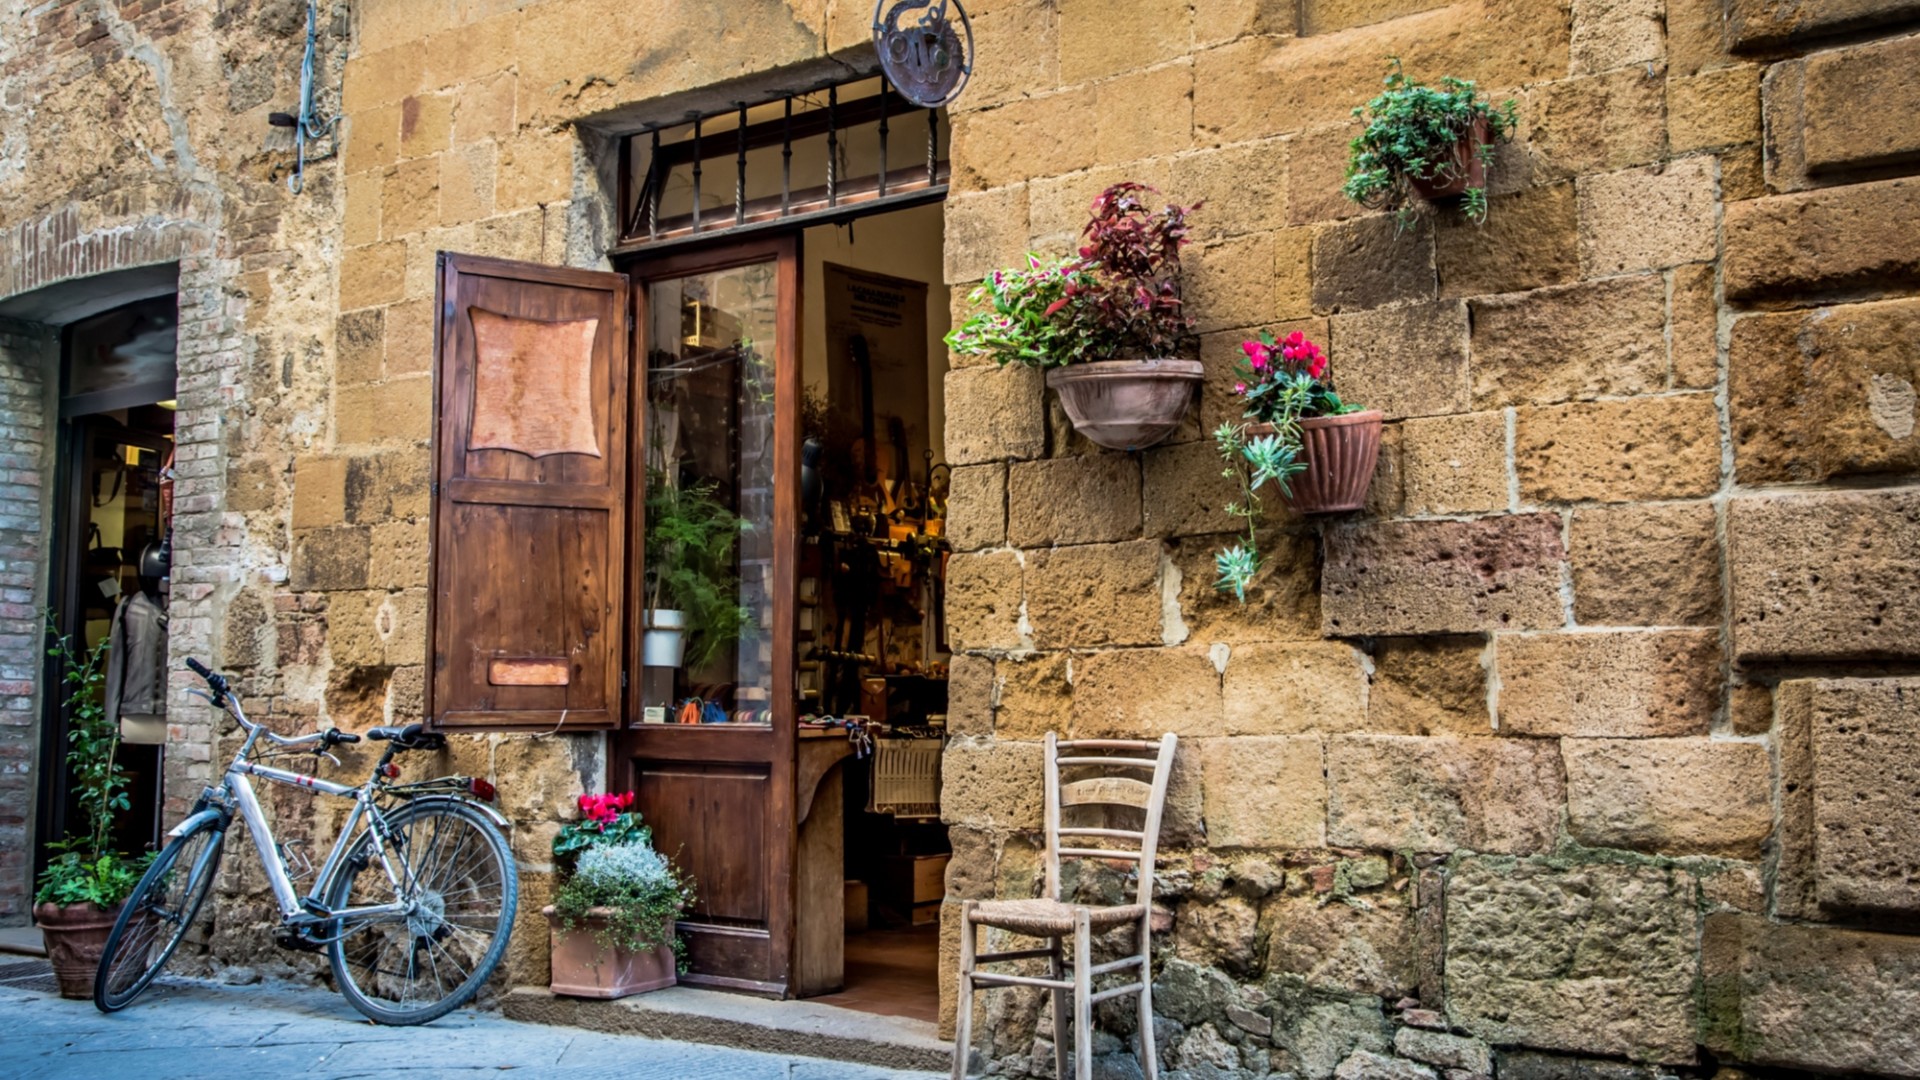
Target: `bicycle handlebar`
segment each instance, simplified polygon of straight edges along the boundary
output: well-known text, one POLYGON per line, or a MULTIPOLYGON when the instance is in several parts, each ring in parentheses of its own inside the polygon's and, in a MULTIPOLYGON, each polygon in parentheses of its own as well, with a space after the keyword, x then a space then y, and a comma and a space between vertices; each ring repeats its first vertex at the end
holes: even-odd
POLYGON ((187 667, 206 681, 212 692, 189 691, 208 698, 211 703, 227 712, 246 731, 263 735, 273 743, 283 746, 301 746, 317 742, 326 746, 361 742, 361 735, 341 731, 336 728, 297 737, 284 737, 260 724, 247 720, 237 701, 233 700, 228 680, 196 659, 188 656, 185 661, 187 667))

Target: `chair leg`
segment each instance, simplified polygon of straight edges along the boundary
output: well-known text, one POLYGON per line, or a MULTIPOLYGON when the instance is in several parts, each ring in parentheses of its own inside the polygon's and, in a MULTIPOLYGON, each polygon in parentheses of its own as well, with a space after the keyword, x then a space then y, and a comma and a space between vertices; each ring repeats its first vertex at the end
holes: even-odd
POLYGON ((1141 960, 1139 975, 1142 985, 1138 995, 1140 1038, 1140 1054, 1139 1063, 1145 1080, 1157 1080, 1157 1054, 1154 1035, 1151 988, 1150 929, 1144 924, 1140 930, 1140 942, 1141 960))
MULTIPOLYGON (((1051 990, 1054 1019, 1054 1038, 1055 1074, 1056 1080, 1067 1080, 1068 1044, 1070 1025, 1069 1009, 1071 1008, 1072 996, 1066 988, 1058 987, 1051 990)), ((1050 964, 1050 977, 1057 980, 1065 975, 1062 940, 1053 937, 1050 964)))
POLYGON ((1092 1038, 1091 939, 1090 916, 1087 908, 1079 907, 1075 909, 1074 976, 1074 1004, 1075 1080, 1092 1080, 1092 1038))
POLYGON ((968 899, 962 906, 955 1036, 952 1080, 964 1080, 968 1069, 971 1046, 973 1002, 973 974, 975 967, 977 929, 972 919, 975 902, 968 899))

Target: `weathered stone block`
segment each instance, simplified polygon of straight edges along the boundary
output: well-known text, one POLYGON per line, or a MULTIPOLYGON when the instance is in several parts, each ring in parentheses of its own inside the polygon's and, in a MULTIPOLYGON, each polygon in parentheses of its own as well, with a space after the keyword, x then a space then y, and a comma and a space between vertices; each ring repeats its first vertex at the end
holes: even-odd
POLYGON ((1920 3, 1915 0, 1829 0, 1817 5, 1783 4, 1775 0, 1729 0, 1725 9, 1725 38, 1736 49, 1751 50, 1903 20, 1920 14, 1920 3))
POLYGON ((1575 281, 1580 275, 1579 232, 1573 184, 1551 184, 1491 198, 1486 221, 1477 225, 1463 215, 1443 214, 1436 218, 1436 258, 1441 296, 1464 297, 1526 290, 1575 281))
POLYGON ((339 306, 342 311, 397 301, 402 298, 403 278, 406 256, 406 243, 402 241, 387 241, 348 249, 341 258, 339 277, 339 306))
POLYGON ((1760 301, 1822 292, 1881 291, 1920 283, 1920 179, 1908 178, 1856 184, 1729 203, 1724 212, 1725 253, 1722 274, 1729 300, 1760 301))
POLYGON ((1582 507, 1574 511, 1568 532, 1576 621, 1590 625, 1706 626, 1719 623, 1722 590, 1721 561, 1714 506, 1702 503, 1582 507))
POLYGON ((943 253, 945 280, 950 284, 982 281, 996 269, 1023 264, 1029 233, 1027 184, 1016 183, 988 191, 951 197, 945 204, 943 253))
POLYGON ((950 643, 955 651, 1016 649, 1025 643, 1021 623, 1023 568, 1020 555, 1014 551, 955 554, 949 561, 949 587, 947 591, 947 618, 950 643))
POLYGON ((982 736, 993 734, 995 698, 995 663, 992 659, 962 653, 951 657, 949 672, 947 730, 953 735, 982 736))
POLYGON ((1773 914, 1790 919, 1820 918, 1815 889, 1815 837, 1813 803, 1814 765, 1812 753, 1812 734, 1815 714, 1822 698, 1837 688, 1817 680, 1788 680, 1780 683, 1776 692, 1774 743, 1777 748, 1779 781, 1776 843, 1778 854, 1773 894, 1773 914))
POLYGON ((1729 684, 1727 705, 1728 729, 1735 735, 1764 735, 1772 731, 1775 711, 1773 689, 1764 683, 1737 683, 1729 684))
POLYGON ((1920 802, 1913 793, 1920 784, 1920 679, 1872 679, 1817 682, 1811 719, 1813 841, 1816 853, 1816 900, 1825 909, 1836 912, 1871 911, 1920 914, 1920 857, 1911 841, 1920 831, 1920 802))
POLYGON ((374 525, 370 530, 369 559, 366 582, 369 588, 396 589, 427 586, 430 566, 428 556, 428 523, 424 520, 374 525))
POLYGON ((1538 174, 1544 179, 1558 179, 1607 172, 1660 160, 1666 150, 1664 80, 1648 77, 1643 67, 1628 67, 1606 74, 1572 78, 1535 87, 1529 93, 1531 125, 1529 136, 1538 174))
POLYGON ((1385 412, 1391 418, 1463 412, 1468 406, 1467 305, 1458 301, 1444 301, 1332 316, 1330 320, 1328 350, 1331 375, 1345 400, 1385 412))
POLYGON ((1486 512, 1506 509, 1510 502, 1506 458, 1506 418, 1503 412, 1483 412, 1460 415, 1409 419, 1401 425, 1401 463, 1404 479, 1404 513, 1415 516, 1486 512))
POLYGON ((1497 636, 1495 644, 1496 666, 1500 681, 1499 722, 1502 731, 1531 735, 1611 736, 1706 735, 1717 704, 1721 668, 1718 631, 1703 629, 1497 636))
MULTIPOLYGON (((336 679, 348 668, 373 668, 422 664, 426 653, 426 589, 420 588, 395 592, 375 591, 352 591, 333 594, 327 610, 328 650, 334 663, 336 679)), ((385 700, 384 671, 380 686, 375 687, 368 720, 381 717, 385 700)), ((343 710, 330 691, 329 706, 337 715, 343 710)), ((351 687, 357 694, 364 688, 351 687)))
POLYGON ((1458 849, 1524 854, 1550 849, 1557 833, 1564 790, 1557 745, 1545 740, 1350 734, 1329 737, 1327 767, 1329 787, 1328 842, 1335 846, 1397 851, 1448 852, 1458 849))
POLYGON ((1124 649, 1096 653, 1073 662, 1072 732, 1075 738, 1098 737, 1155 738, 1169 730, 1184 738, 1223 734, 1220 677, 1208 649, 1197 647, 1124 649))
POLYGON ((1003 546, 1007 540, 1007 467, 1002 462, 976 466, 964 466, 953 469, 948 502, 947 537, 957 552, 1003 546))
POLYGON ((1340 1064, 1334 1073, 1334 1080, 1436 1080, 1436 1072, 1427 1066, 1364 1050, 1357 1050, 1340 1064))
POLYGON ((1487 692, 1486 640, 1479 637, 1385 639, 1375 646, 1368 698, 1368 727, 1374 731, 1421 735, 1493 735, 1487 692))
POLYGON ((1037 739, 1049 731, 1064 733, 1069 725, 1072 688, 1068 680, 1071 659, 1068 653, 1035 654, 996 661, 994 671, 993 704, 994 729, 1002 738, 1037 739))
POLYGON ((1474 858, 1459 863, 1446 885, 1447 1014, 1454 1025, 1488 1042, 1684 1064, 1694 1059, 1693 998, 1699 928, 1692 877, 1677 869, 1626 864, 1555 866, 1545 860, 1474 858))
MULTIPOLYGON (((1132 181, 1148 185, 1164 192, 1178 192, 1182 202, 1193 201, 1182 188, 1173 187, 1171 161, 1162 158, 1101 165, 1060 176, 1036 177, 1027 183, 1031 250, 1047 253, 1076 252, 1084 241, 1082 232, 1089 219, 1091 204, 1095 197, 1116 183, 1132 181)), ((1206 214, 1196 214, 1192 221, 1197 231, 1202 216, 1212 216, 1210 203, 1206 214)))
POLYGON ((1472 401, 1480 409, 1519 404, 1547 404, 1595 397, 1644 393, 1664 388, 1668 364, 1664 340, 1666 317, 1666 284, 1658 275, 1637 275, 1472 300, 1472 401))
POLYGON ((1395 1051, 1402 1056, 1451 1070, 1460 1070, 1473 1076, 1491 1076, 1493 1069, 1491 1049, 1480 1040, 1445 1033, 1412 1028, 1402 1028, 1396 1032, 1395 1051))
POLYGON ((1233 646, 1225 668, 1223 685, 1225 726, 1228 734, 1269 734, 1363 730, 1366 726, 1365 699, 1366 681, 1360 655, 1352 646, 1338 642, 1300 642, 1296 643, 1249 643, 1233 646))
POLYGON ((1184 299, 1199 331, 1249 327, 1310 314, 1307 293, 1309 228, 1249 234, 1218 241, 1190 252, 1185 261, 1184 299))
POLYGON ((1100 453, 1013 463, 1007 481, 1010 543, 1020 547, 1097 543, 1137 538, 1141 532, 1141 466, 1133 455, 1100 453))
POLYGON ((1920 1014, 1920 938, 1776 923, 1754 916, 1727 914, 1707 917, 1702 947, 1703 1003, 1699 1041, 1713 1052, 1747 1062, 1829 1072, 1901 1076, 1920 1076, 1920 1032, 1910 1018, 1920 1014))
POLYGON ((1734 659, 1738 662, 1785 657, 1820 659, 1912 657, 1920 650, 1920 489, 1739 497, 1728 501, 1727 532, 1734 659))
POLYGON ((1151 539, 1122 543, 1047 549, 1027 553, 1025 618, 1034 643, 1043 648, 1157 644, 1162 643, 1161 544, 1151 539))
POLYGON ((1200 739, 1195 745, 1201 761, 1208 846, 1213 849, 1256 848, 1298 849, 1324 846, 1326 829, 1326 783, 1321 738, 1311 735, 1274 735, 1200 739))
POLYGON ((961 192, 979 192, 1018 184, 1032 177, 1062 175, 1096 163, 1094 126, 1087 121, 1094 107, 1094 87, 1083 87, 1035 97, 1018 99, 992 109, 961 112, 953 117, 951 157, 955 164, 955 186, 961 192))
POLYGON ((947 824, 994 831, 1033 831, 1043 826, 1043 746, 1036 742, 955 738, 942 756, 941 818, 947 824))
POLYGON ((346 522, 345 485, 348 469, 347 459, 303 456, 295 460, 291 527, 295 529, 315 528, 346 522))
POLYGON ((385 308, 367 308, 345 314, 337 318, 335 335, 336 353, 335 378, 341 383, 369 382, 382 377, 384 350, 383 328, 385 308))
POLYGON ((1338 123, 1316 126, 1294 134, 1287 139, 1288 219, 1293 225, 1306 225, 1355 217, 1367 213, 1367 208, 1347 198, 1343 190, 1350 141, 1364 130, 1361 121, 1347 117, 1338 123))
MULTIPOLYGON (((1268 896, 1262 907, 1260 928, 1266 943, 1266 971, 1303 980, 1310 988, 1397 998, 1405 995, 1418 983, 1412 889, 1403 885, 1368 889, 1358 897, 1364 904, 1329 902, 1329 894, 1295 885, 1285 894, 1268 896)), ((1315 877, 1324 870, 1329 887, 1343 868, 1339 864, 1294 872, 1294 879, 1315 877)), ((1351 887, 1357 863, 1347 862, 1344 876, 1351 887)))
POLYGON ((1671 162, 1662 167, 1583 177, 1578 184, 1582 270, 1590 277, 1711 260, 1716 255, 1716 213, 1718 201, 1714 158, 1699 156, 1671 162))
POLYGON ((1712 265, 1695 264, 1675 268, 1671 273, 1669 343, 1673 387, 1683 389, 1712 389, 1718 381, 1718 308, 1716 270, 1712 265))
POLYGON ((1762 69, 1756 65, 1736 65, 1685 77, 1673 77, 1668 80, 1667 101, 1670 149, 1676 154, 1759 142, 1762 133, 1760 83, 1762 69))
MULTIPOLYGON (((439 213, 441 165, 438 153, 431 156, 404 161, 386 169, 382 177, 381 195, 382 199, 381 218, 383 236, 390 237, 419 233, 440 223, 439 213)), ((403 109, 403 125, 407 114, 403 109)))
POLYGON ((1592 501, 1611 502, 1700 497, 1710 494, 1719 487, 1721 466, 1719 425, 1712 394, 1706 392, 1517 409, 1514 457, 1522 501, 1592 501))
MULTIPOLYGON (((1216 551, 1240 538, 1220 534, 1177 543, 1173 553, 1173 567, 1180 575, 1177 602, 1186 637, 1181 640, 1213 642, 1315 638, 1320 634, 1318 553, 1315 538, 1308 533, 1270 531, 1261 537, 1261 563, 1243 606, 1232 593, 1217 590, 1216 551)), ((1169 638, 1179 637, 1181 628, 1169 619, 1169 638)))
POLYGON ((1052 90, 1060 86, 1059 23, 1056 10, 1044 5, 1010 4, 970 12, 976 51, 975 65, 967 88, 970 104, 989 105, 1052 90))
POLYGON ((1120 161, 1178 153, 1193 146, 1192 114, 1193 70, 1191 62, 1183 60, 1152 69, 1133 73, 1096 83, 1093 117, 1096 138, 1095 161, 1120 161))
POLYGON ((1267 139, 1179 155, 1171 160, 1171 194, 1184 203, 1205 202, 1201 211, 1192 217, 1193 235, 1201 239, 1273 230, 1291 220, 1288 211, 1289 175, 1285 140, 1267 139))
POLYGON ((370 533, 366 528, 342 525, 314 529, 296 536, 291 571, 291 586, 295 591, 318 590, 352 590, 365 588, 370 550, 370 533))
POLYGON ((1665 53, 1662 0, 1573 0, 1573 24, 1570 41, 1571 70, 1574 75, 1596 73, 1628 66, 1644 66, 1664 59, 1665 53))
POLYGON ((1770 765, 1766 746, 1758 743, 1719 741, 1700 738, 1611 739, 1568 738, 1561 742, 1566 767, 1570 832, 1579 843, 1594 847, 1637 849, 1667 855, 1700 854, 1756 859, 1772 829, 1770 765))
POLYGON ((1023 368, 967 367, 948 371, 945 380, 947 459, 955 465, 976 464, 1011 458, 1037 458, 1045 449, 1044 385, 1040 371, 1023 368))
POLYGON ((1142 455, 1144 477, 1142 501, 1146 534, 1157 538, 1228 532, 1236 528, 1238 520, 1225 513, 1225 507, 1239 498, 1238 486, 1225 475, 1226 466, 1214 441, 1208 440, 1153 447, 1142 455))
POLYGON ((1452 633, 1556 627, 1564 622, 1559 590, 1564 555, 1560 520, 1556 515, 1533 514, 1460 521, 1393 522, 1329 527, 1321 594, 1323 629, 1329 635, 1379 635, 1452 633))
POLYGON ((1119 10, 1105 6, 1098 0, 1063 0, 1059 7, 1061 81, 1073 84, 1149 66, 1186 54, 1190 44, 1191 8, 1182 0, 1155 0, 1119 10))
POLYGON ((1321 228, 1313 239, 1312 309, 1319 313, 1354 312, 1395 303, 1433 299, 1437 289, 1433 228, 1428 216, 1402 231, 1392 215, 1372 215, 1321 228))
POLYGON ((1902 300, 1819 309, 1815 312, 1749 316, 1734 324, 1729 353, 1729 403, 1737 476, 1744 482, 1824 480, 1837 475, 1920 470, 1920 438, 1916 438, 1916 384, 1920 384, 1920 301, 1902 300))
POLYGON ((337 392, 334 413, 336 442, 342 446, 384 443, 415 443, 427 441, 432 432, 432 386, 430 378, 423 376, 404 376, 379 383, 339 388, 337 392))
POLYGON ((356 524, 373 524, 396 520, 423 520, 428 516, 431 502, 429 472, 431 463, 427 451, 405 450, 347 458, 343 497, 346 520, 356 524))

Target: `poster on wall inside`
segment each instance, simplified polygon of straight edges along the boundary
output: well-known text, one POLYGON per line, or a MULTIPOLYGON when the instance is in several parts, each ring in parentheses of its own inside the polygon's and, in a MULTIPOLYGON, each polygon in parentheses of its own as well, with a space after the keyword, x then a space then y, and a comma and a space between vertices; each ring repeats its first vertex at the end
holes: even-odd
POLYGON ((841 416, 858 418, 856 456, 864 470, 862 484, 877 487, 882 504, 902 498, 907 487, 924 481, 924 452, 929 448, 927 321, 927 283, 825 263, 824 272, 826 337, 833 410, 841 416))

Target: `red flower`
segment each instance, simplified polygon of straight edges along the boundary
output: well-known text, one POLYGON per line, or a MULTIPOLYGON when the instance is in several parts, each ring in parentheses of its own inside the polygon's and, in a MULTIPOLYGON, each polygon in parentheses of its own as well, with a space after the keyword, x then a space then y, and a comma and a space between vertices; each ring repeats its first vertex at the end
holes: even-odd
POLYGON ((1297 347, 1305 343, 1306 339, 1301 331, 1294 331, 1285 339, 1286 344, 1297 347))
POLYGON ((1310 364, 1308 369, 1308 373, 1312 378, 1317 379, 1321 378, 1324 374, 1327 366, 1326 358, 1322 355, 1317 355, 1310 364))
POLYGON ((1258 341, 1244 341, 1242 347, 1243 351, 1249 360, 1256 360, 1266 355, 1267 347, 1258 341))

